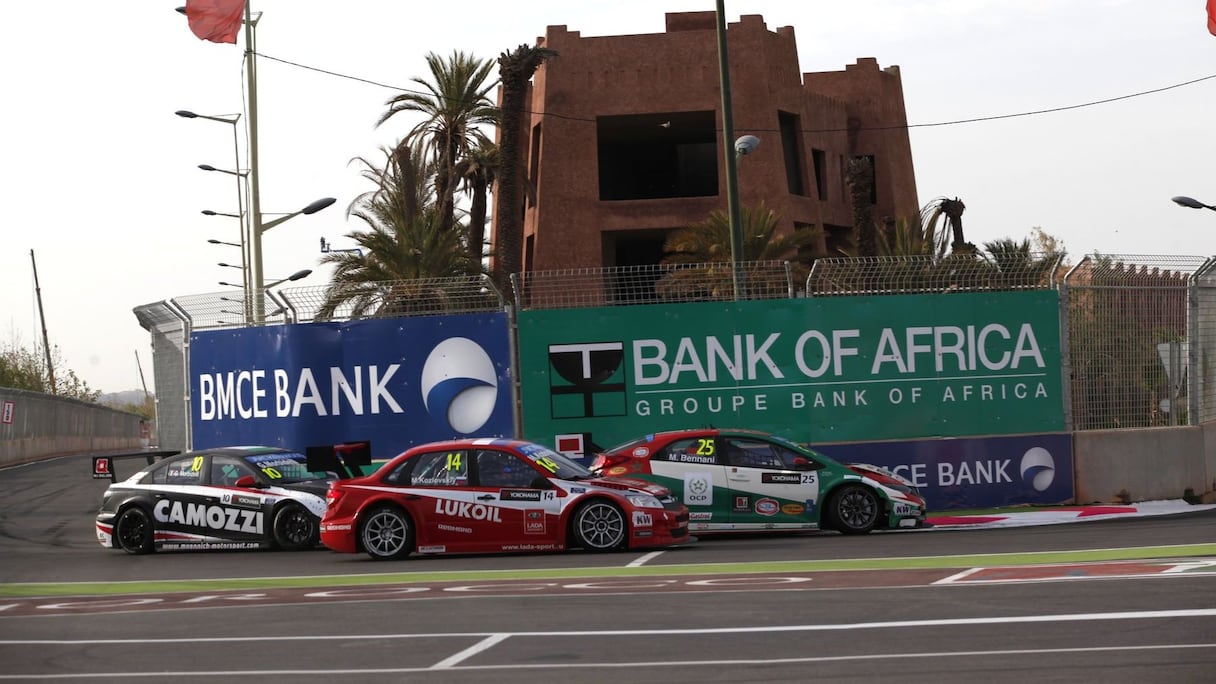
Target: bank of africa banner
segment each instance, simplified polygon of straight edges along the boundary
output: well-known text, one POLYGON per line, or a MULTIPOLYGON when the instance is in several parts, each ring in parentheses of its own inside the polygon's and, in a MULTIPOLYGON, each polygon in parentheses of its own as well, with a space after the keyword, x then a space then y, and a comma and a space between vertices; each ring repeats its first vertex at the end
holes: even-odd
POLYGON ((913 483, 925 497, 930 511, 999 507, 1015 505, 1050 505, 1074 502, 1075 485, 1071 434, 1066 433, 1001 437, 922 440, 858 444, 812 445, 814 449, 843 463, 867 463, 887 468, 913 483))
POLYGON ((552 446, 558 435, 590 434, 591 441, 605 448, 658 430, 707 426, 752 428, 777 433, 795 441, 817 443, 1058 432, 1064 429, 1057 292, 1029 291, 720 302, 519 312, 518 331, 524 435, 552 446))
POLYGON ((190 373, 192 443, 195 448, 240 444, 257 444, 298 448, 370 439, 374 458, 388 458, 417 443, 470 436, 509 436, 513 432, 508 321, 504 312, 454 316, 384 319, 202 331, 191 334, 190 373))

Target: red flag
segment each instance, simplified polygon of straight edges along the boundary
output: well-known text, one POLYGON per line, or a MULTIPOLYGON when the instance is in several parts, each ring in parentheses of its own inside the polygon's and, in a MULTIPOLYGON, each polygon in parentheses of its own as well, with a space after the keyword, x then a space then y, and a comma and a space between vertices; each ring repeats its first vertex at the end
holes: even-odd
POLYGON ((199 39, 219 43, 235 43, 241 25, 245 7, 245 0, 187 0, 185 10, 190 29, 199 39))
POLYGON ((1208 19, 1207 26, 1210 33, 1216 36, 1216 0, 1207 0, 1207 7, 1208 19))

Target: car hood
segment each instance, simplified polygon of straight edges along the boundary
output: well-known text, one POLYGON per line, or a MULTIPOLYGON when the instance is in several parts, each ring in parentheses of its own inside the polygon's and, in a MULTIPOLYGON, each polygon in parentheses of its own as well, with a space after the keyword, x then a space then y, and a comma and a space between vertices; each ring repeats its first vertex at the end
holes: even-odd
POLYGON ((582 481, 583 483, 618 490, 632 490, 644 492, 659 498, 670 495, 670 490, 665 486, 644 480, 632 478, 594 478, 582 481))

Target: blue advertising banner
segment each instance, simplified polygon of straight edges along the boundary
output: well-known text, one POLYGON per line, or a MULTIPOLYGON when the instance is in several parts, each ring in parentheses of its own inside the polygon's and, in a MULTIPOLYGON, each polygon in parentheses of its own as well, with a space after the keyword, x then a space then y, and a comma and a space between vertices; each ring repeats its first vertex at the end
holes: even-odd
POLYGON ((995 507, 1024 504, 1047 505, 1073 502, 1075 486, 1071 435, 1065 433, 981 438, 938 439, 894 442, 812 445, 814 449, 842 463, 867 463, 887 468, 915 484, 925 497, 930 511, 995 507))
POLYGON ((508 321, 505 312, 439 317, 402 318, 201 331, 191 334, 190 367, 191 417, 194 449, 237 444, 283 446, 298 448, 369 439, 373 458, 388 458, 418 443, 473 436, 510 436, 513 432, 508 321))

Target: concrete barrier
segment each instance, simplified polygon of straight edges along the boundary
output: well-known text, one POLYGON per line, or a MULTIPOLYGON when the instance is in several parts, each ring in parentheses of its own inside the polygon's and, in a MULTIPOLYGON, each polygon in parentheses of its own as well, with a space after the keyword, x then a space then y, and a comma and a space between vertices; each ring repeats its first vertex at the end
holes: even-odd
POLYGON ((121 449, 136 449, 147 445, 146 421, 139 415, 84 401, 40 393, 0 387, 0 466, 11 465, 64 454, 121 449))
POLYGON ((1216 422, 1201 426, 1074 432, 1074 456, 1076 499, 1077 503, 1161 500, 1182 498, 1188 489, 1197 497, 1210 496, 1216 487, 1216 422))

